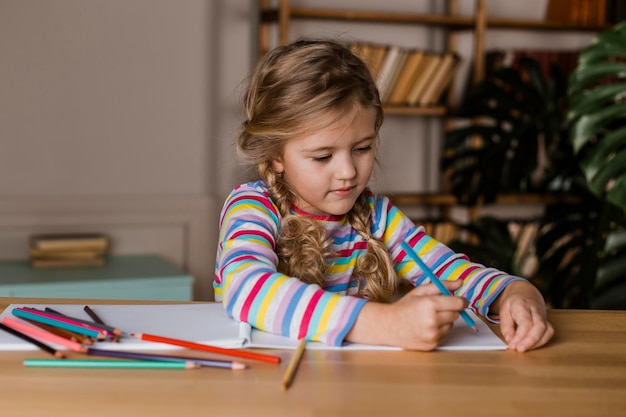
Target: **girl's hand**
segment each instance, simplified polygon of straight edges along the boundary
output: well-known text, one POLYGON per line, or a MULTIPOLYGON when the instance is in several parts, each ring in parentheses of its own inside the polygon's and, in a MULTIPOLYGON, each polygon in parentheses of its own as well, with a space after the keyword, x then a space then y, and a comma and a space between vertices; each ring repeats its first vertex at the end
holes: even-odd
MULTIPOLYGON (((380 344, 398 346, 408 350, 419 350, 428 351, 436 348, 451 329, 461 310, 467 308, 467 300, 459 297, 442 295, 433 283, 415 288, 393 304, 385 304, 370 302, 365 305, 360 313, 354 326, 345 339, 357 343, 380 344)), ((462 285, 461 281, 443 283, 452 293, 462 285)))
POLYGON ((541 294, 533 285, 526 281, 515 281, 508 284, 490 308, 494 312, 498 312, 500 316, 500 330, 510 350, 523 352, 543 346, 550 340, 554 333, 554 329, 547 320, 545 303, 541 294))

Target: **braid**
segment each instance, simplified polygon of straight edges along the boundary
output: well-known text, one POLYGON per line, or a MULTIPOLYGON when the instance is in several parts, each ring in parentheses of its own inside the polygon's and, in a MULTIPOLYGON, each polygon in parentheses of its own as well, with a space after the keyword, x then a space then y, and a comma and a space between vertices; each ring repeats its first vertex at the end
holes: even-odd
POLYGON ((276 239, 276 246, 275 250, 279 258, 278 271, 292 277, 298 277, 301 281, 311 284, 323 285, 328 265, 326 260, 331 242, 327 237, 325 228, 313 220, 294 215, 289 212, 293 199, 293 195, 282 176, 275 173, 268 163, 263 172, 259 172, 261 176, 267 182, 272 198, 282 217, 281 228, 276 239))
POLYGON ((370 226, 371 216, 371 209, 367 199, 367 192, 360 195, 352 209, 347 215, 348 222, 367 240, 367 249, 366 253, 359 257, 355 266, 354 275, 359 281, 359 289, 365 291, 371 301, 376 301, 389 302, 397 289, 397 281, 390 256, 384 244, 371 236, 370 226))

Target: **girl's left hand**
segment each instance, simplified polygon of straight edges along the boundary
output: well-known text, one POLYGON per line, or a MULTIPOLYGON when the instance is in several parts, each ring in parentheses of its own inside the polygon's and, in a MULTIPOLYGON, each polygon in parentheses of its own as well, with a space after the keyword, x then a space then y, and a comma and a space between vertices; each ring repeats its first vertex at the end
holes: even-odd
POLYGON ((510 350, 524 352, 544 345, 553 337, 554 329, 547 320, 545 303, 542 296, 535 286, 526 281, 513 281, 506 287, 491 307, 492 312, 498 312, 500 317, 500 330, 510 350))

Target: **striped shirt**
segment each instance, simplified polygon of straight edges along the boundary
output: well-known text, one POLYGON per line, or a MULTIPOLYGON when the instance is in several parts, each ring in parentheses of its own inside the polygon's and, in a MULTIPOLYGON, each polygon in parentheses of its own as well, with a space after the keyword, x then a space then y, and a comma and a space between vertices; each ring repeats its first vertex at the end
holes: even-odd
MULTIPOLYGON (((332 242, 330 249, 333 253, 322 289, 317 284, 307 284, 294 277, 287 276, 277 271, 278 258, 274 250, 281 219, 279 211, 269 195, 267 186, 262 180, 237 186, 231 193, 224 204, 220 217, 220 228, 214 285, 216 301, 222 302, 229 316, 265 331, 295 338, 305 337, 311 341, 318 341, 332 345, 340 345, 354 324, 361 309, 368 300, 356 296, 357 284, 352 276, 357 259, 366 249, 367 245, 363 237, 346 221, 345 216, 314 216, 293 208, 292 213, 314 219, 324 226, 332 242)), ((368 201, 372 210, 371 235, 386 244, 393 261, 398 279, 407 279, 415 286, 429 283, 429 279, 402 249, 401 243, 404 239, 441 280, 463 280, 464 284, 455 294, 469 300, 470 308, 483 316, 487 316, 489 305, 510 281, 520 279, 498 270, 470 262, 466 256, 455 252, 426 234, 384 196, 378 196, 369 192, 368 201)))

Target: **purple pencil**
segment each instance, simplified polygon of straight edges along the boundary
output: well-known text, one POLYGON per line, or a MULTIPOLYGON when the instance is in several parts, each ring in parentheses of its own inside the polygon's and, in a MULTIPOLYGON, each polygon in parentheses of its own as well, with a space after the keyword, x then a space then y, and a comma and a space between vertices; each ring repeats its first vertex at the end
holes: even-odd
POLYGON ((225 360, 216 360, 194 357, 179 356, 159 354, 153 354, 136 352, 91 348, 86 348, 86 355, 96 356, 115 357, 117 358, 141 360, 166 361, 185 361, 197 363, 203 366, 210 367, 224 368, 236 370, 239 370, 247 368, 246 364, 238 362, 225 360))

